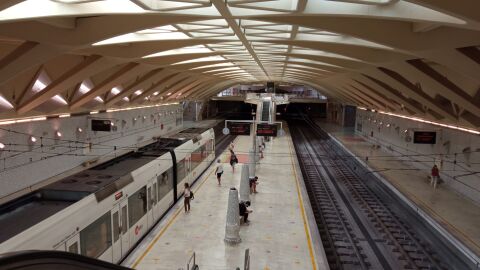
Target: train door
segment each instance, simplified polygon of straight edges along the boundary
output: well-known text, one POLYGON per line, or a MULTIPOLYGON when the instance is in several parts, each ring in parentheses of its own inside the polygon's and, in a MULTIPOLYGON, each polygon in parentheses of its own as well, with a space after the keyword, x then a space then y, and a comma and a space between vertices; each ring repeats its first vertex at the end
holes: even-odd
POLYGON ((79 248, 80 238, 78 232, 76 235, 66 241, 66 251, 72 253, 76 254, 80 254, 80 246, 79 248))
POLYGON ((128 200, 124 200, 120 202, 120 232, 121 250, 122 258, 125 257, 130 248, 129 238, 128 231, 129 227, 128 222, 128 209, 127 204, 128 200))
POLYGON ((112 233, 113 235, 112 240, 113 262, 115 263, 119 261, 122 257, 122 249, 121 232, 120 205, 118 204, 114 206, 114 207, 111 211, 112 233))
POLYGON ((150 228, 153 226, 154 222, 154 208, 153 210, 154 202, 153 186, 151 180, 147 185, 147 227, 150 228))
POLYGON ((154 222, 158 219, 161 214, 160 211, 158 201, 158 190, 156 178, 153 178, 152 180, 153 186, 152 184, 152 189, 153 197, 152 195, 153 201, 153 218, 154 222))

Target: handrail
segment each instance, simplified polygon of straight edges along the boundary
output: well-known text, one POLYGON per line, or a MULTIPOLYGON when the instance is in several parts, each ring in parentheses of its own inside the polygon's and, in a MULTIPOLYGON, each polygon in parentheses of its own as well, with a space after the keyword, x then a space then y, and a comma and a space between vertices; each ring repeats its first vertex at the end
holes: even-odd
POLYGON ((246 249, 245 251, 244 266, 244 270, 249 270, 250 268, 250 258, 249 249, 246 249))
POLYGON ((131 270, 131 268, 120 266, 115 264, 84 256, 77 254, 60 251, 30 250, 23 251, 0 254, 0 269, 5 270, 23 270, 21 269, 30 270, 42 270, 59 269, 66 270, 81 269, 104 270, 131 270))
POLYGON ((187 270, 195 270, 199 269, 197 264, 196 263, 196 259, 195 252, 193 252, 192 256, 190 258, 187 263, 187 270), (190 264, 192 261, 193 259, 193 263, 190 267, 190 264))

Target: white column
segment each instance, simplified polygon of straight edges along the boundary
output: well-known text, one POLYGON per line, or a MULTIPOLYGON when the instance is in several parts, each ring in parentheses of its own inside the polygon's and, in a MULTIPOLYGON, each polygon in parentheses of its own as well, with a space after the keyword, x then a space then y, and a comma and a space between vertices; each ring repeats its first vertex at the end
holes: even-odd
POLYGON ((240 184, 240 201, 244 201, 245 202, 250 201, 250 196, 249 198, 250 193, 249 180, 249 165, 245 164, 242 165, 240 184))
POLYGON ((229 191, 229 197, 228 202, 227 215, 224 241, 229 244, 237 244, 241 242, 241 239, 239 233, 240 228, 239 213, 239 205, 238 192, 233 186, 229 191))

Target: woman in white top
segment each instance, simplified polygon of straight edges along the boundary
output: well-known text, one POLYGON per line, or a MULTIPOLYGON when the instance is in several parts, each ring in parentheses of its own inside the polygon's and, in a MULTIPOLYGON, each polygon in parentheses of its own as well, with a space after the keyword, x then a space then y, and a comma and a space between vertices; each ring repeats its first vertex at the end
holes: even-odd
POLYGON ((218 185, 221 185, 221 177, 223 173, 223 166, 220 159, 217 160, 217 165, 215 171, 217 177, 218 183, 218 185))
POLYGON ((184 201, 185 213, 189 212, 190 210, 190 205, 191 193, 189 183, 186 182, 184 185, 184 201))

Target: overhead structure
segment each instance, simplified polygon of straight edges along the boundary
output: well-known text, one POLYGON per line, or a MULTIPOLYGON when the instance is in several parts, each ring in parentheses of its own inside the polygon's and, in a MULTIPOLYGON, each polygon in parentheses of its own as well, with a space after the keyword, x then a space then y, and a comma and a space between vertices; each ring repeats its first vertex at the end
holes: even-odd
POLYGON ((9 0, 0 2, 0 119, 6 119, 60 113, 71 113, 176 101, 205 99, 234 84, 274 81, 308 85, 318 89, 330 99, 347 104, 479 129, 480 123, 480 2, 475 0, 189 0, 9 0))

